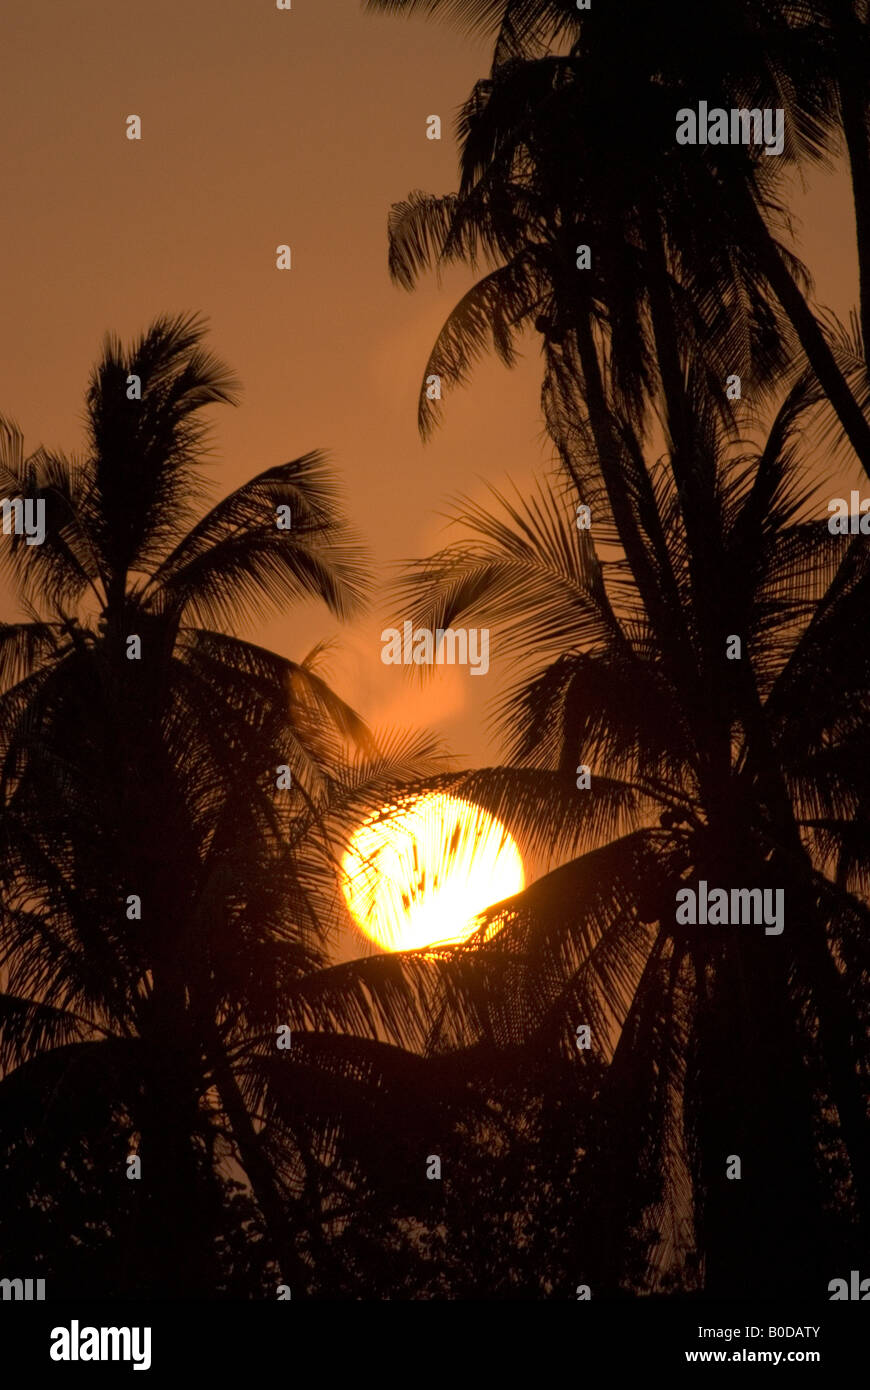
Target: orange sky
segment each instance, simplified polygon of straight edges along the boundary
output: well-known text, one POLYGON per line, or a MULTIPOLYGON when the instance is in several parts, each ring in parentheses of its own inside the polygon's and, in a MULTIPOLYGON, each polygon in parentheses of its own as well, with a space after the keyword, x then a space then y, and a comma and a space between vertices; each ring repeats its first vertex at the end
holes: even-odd
MULTIPOLYGON (((386 269, 386 220, 390 204, 416 188, 443 193, 455 187, 454 111, 487 66, 487 45, 440 24, 363 14, 360 0, 293 0, 292 12, 278 11, 270 0, 151 0, 144 6, 120 6, 116 0, 77 0, 77 4, 28 5, 19 0, 0 28, 4 212, 0 229, 4 300, 0 338, 0 411, 20 422, 29 449, 41 442, 73 451, 81 444, 80 415, 87 374, 107 328, 131 338, 160 312, 201 311, 211 319, 210 344, 245 384, 241 407, 214 411, 217 485, 222 493, 256 472, 316 447, 328 450, 345 480, 349 510, 381 565, 428 552, 442 542, 441 512, 452 494, 511 476, 523 487, 548 458, 538 410, 540 359, 532 337, 525 363, 510 375, 493 361, 481 365, 472 387, 447 402, 444 427, 425 448, 416 433, 416 396, 428 350, 465 277, 409 295, 391 285, 386 269), (441 144, 425 139, 425 117, 440 113, 445 130, 441 144), (287 241, 293 249, 293 271, 275 270, 275 247, 287 241), (125 117, 142 117, 142 141, 125 139, 125 117)), ((381 601, 370 619, 343 632, 344 651, 332 661, 332 681, 372 723, 433 725, 472 763, 497 760, 498 746, 485 734, 484 717, 500 681, 497 642, 487 681, 446 667, 423 689, 380 661, 379 631, 391 616, 381 601)), ((842 176, 821 177, 793 205, 807 228, 801 247, 815 274, 819 299, 845 314, 855 299, 856 271, 849 206, 842 176)), ((280 616, 253 636, 295 657, 338 627, 327 615, 280 616)))

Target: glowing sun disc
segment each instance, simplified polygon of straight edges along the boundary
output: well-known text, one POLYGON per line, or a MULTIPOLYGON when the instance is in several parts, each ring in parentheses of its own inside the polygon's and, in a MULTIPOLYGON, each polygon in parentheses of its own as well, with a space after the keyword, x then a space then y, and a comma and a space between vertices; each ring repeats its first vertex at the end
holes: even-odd
POLYGON ((342 859, 342 887, 350 912, 366 936, 386 950, 411 950, 438 943, 455 943, 466 939, 474 928, 474 919, 484 908, 520 891, 525 883, 522 859, 514 839, 492 814, 460 798, 434 792, 394 811, 385 811, 357 828, 342 859))

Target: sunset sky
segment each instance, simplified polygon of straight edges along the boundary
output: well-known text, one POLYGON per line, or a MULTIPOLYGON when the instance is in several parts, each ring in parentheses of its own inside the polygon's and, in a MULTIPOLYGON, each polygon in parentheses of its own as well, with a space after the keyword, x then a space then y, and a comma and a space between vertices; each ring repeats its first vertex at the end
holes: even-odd
MULTIPOLYGON (((390 562, 427 553, 444 541, 442 513, 452 495, 511 477, 523 488, 550 457, 538 407, 541 364, 537 340, 529 336, 525 361, 510 374, 493 360, 482 363, 471 387, 446 400, 445 424, 425 447, 416 433, 416 399, 426 357, 441 322, 468 280, 462 271, 409 296, 388 278, 386 225, 390 204, 416 188, 445 193, 456 186, 453 116, 486 64, 489 44, 437 23, 364 14, 360 0, 296 0, 288 13, 266 0, 150 0, 146 6, 120 7, 111 0, 82 0, 74 6, 23 6, 3 24, 0 117, 4 148, 4 213, 0 234, 5 292, 0 339, 0 411, 19 421, 29 450, 41 442, 73 452, 81 446, 81 408, 88 373, 107 329, 131 339, 161 312, 199 311, 211 319, 210 345, 244 383, 240 408, 215 410, 216 488, 221 494, 260 470, 315 448, 327 449, 344 479, 349 512, 372 548, 382 578, 390 562), (443 141, 426 140, 426 116, 442 116, 443 141), (292 246, 293 270, 275 269, 275 247, 292 246), (142 118, 142 141, 125 138, 125 117, 142 118)), ((434 726, 469 764, 498 760, 498 747, 484 725, 502 676, 496 643, 489 680, 472 680, 465 669, 441 667, 423 689, 380 661, 379 630, 397 616, 380 597, 370 618, 346 628, 329 672, 335 686, 375 725, 434 726)), ((792 205, 820 300, 845 316, 855 299, 856 273, 850 207, 841 177, 821 175, 792 205)), ((338 628, 323 611, 278 618, 250 635, 296 658, 338 628)))
MULTIPOLYGON (((314 1301, 571 1301, 612 1344, 633 1346, 632 1303, 673 1338, 667 1355, 705 1360, 740 1302, 746 1346, 801 1345, 754 1308, 800 1308, 860 1298, 870 1209, 866 947, 869 665, 861 656, 870 552, 829 522, 831 500, 870 494, 870 280, 862 275, 861 340, 853 354, 829 316, 858 333, 857 206, 863 270, 870 245, 861 112, 869 113, 870 0, 845 16, 677 0, 667 9, 598 0, 576 26, 574 0, 526 5, 509 62, 492 69, 494 36, 442 21, 443 12, 518 16, 502 0, 127 0, 24 0, 0 8, 1 514, 0 649, 0 1301, 57 1303, 84 1339, 77 1299, 144 1326, 179 1305, 162 1343, 192 1358, 215 1341, 197 1311, 214 1300, 229 1355, 235 1308, 314 1301), (455 326, 431 440, 418 434, 418 403, 438 331, 492 265, 454 267, 408 293, 388 273, 390 211, 417 193, 442 200, 396 220, 398 268, 487 238, 508 263, 455 326), (732 106, 735 150, 678 149, 670 102, 732 106), (461 387, 446 376, 474 356, 490 305, 503 344, 512 319, 531 322, 512 371, 487 351, 461 387), (748 148, 755 107, 786 116, 782 160, 748 148), (369 552, 370 609, 343 624, 323 602, 289 603, 296 586, 346 611, 364 586, 356 540, 369 552), (855 162, 787 169, 844 130, 855 162), (365 719, 379 746, 322 687, 291 667, 315 650, 324 684, 365 719), (38 507, 31 551, 12 527, 18 491, 38 507), (456 126, 461 110, 476 185, 461 191, 456 126), (213 359, 239 384, 239 404, 202 406, 228 389, 213 359)), ((843 1349, 832 1321, 823 1363, 843 1349)))

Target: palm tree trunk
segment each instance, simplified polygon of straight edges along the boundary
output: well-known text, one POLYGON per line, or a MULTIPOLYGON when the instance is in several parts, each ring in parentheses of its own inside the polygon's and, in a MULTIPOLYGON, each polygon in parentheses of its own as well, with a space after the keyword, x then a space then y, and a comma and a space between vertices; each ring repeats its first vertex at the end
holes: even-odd
POLYGON ((774 749, 764 711, 749 665, 741 662, 742 717, 749 741, 748 767, 755 770, 763 799, 770 813, 793 891, 803 905, 805 920, 797 929, 802 933, 796 953, 803 959, 805 976, 811 985, 819 1016, 819 1039, 830 1079, 831 1093, 838 1110, 841 1130, 851 1165, 860 1223, 866 1227, 870 1217, 870 1146, 865 1103, 858 1080, 858 1071, 848 1024, 849 1012, 842 979, 831 956, 821 915, 813 908, 816 892, 812 871, 774 749))
POLYGON ((866 473, 870 478, 870 426, 853 394, 813 313, 787 267, 750 191, 746 189, 742 200, 745 225, 755 244, 765 275, 795 329, 808 360, 838 417, 866 473))
POLYGON ((209 1021, 202 1026, 207 1038, 207 1050, 223 1108, 228 1118, 239 1155, 266 1225, 267 1234, 282 1280, 301 1292, 308 1286, 309 1270, 297 1252, 274 1170, 263 1150, 217 1028, 209 1021))
POLYGON ((688 549, 689 567, 696 608, 699 616, 697 673, 690 702, 698 747, 703 753, 701 767, 702 793, 712 819, 726 824, 730 818, 731 744, 730 709, 721 676, 727 630, 724 618, 722 535, 715 489, 714 465, 698 444, 681 356, 679 330, 671 293, 671 282, 661 221, 657 210, 650 205, 642 209, 649 305, 671 449, 671 466, 680 499, 688 549))
MULTIPOLYGON (((718 822, 727 840, 732 811, 730 791, 730 710, 723 726, 714 715, 722 707, 720 670, 724 651, 720 585, 716 573, 721 544, 712 492, 705 488, 692 445, 692 428, 677 350, 676 332, 667 279, 667 267, 657 219, 649 217, 645 228, 650 267, 648 286, 656 347, 672 436, 675 479, 681 491, 698 604, 704 619, 702 628, 713 640, 712 662, 705 661, 705 680, 711 678, 706 698, 712 721, 714 763, 705 796, 710 799, 711 826, 718 822)), ((843 1002, 825 940, 813 932, 814 967, 809 977, 818 979, 817 999, 824 1054, 859 1197, 866 1197, 868 1145, 855 1069, 849 1055, 849 1029, 837 1006, 843 1002)), ((769 742, 767 728, 748 666, 742 688, 738 686, 740 717, 763 761, 762 793, 776 822, 789 858, 804 856, 791 805, 769 742)), ((811 323, 810 339, 817 360, 834 367, 834 386, 842 385, 841 404, 852 407, 870 446, 870 429, 845 383, 815 320, 764 228, 780 274, 773 288, 784 291, 794 312, 811 323)), ((768 1092, 766 1105, 776 1106, 775 1088, 768 1092)), ((720 1233, 727 1238, 727 1222, 720 1233)))
MULTIPOLYGON (((693 1141, 691 1151, 700 1242, 704 1255, 704 1288, 709 1297, 764 1296, 774 1287, 781 1294, 807 1295, 825 1262, 828 1237, 817 1165, 811 1087, 794 1027, 793 1008, 781 963, 772 955, 766 938, 736 936, 705 960, 695 959, 699 1001, 695 1026, 695 1053, 689 1064, 685 1111, 693 1141), (730 1181, 725 1174, 728 1155, 740 1156, 743 1167, 741 1181, 730 1181)), ((752 882, 761 882, 758 863, 748 871, 752 882)))
POLYGON ((146 1049, 142 1105, 136 1120, 140 1131, 141 1184, 145 1211, 142 1279, 147 1296, 162 1298, 214 1298, 219 1275, 214 1241, 217 1198, 195 1150, 195 1135, 199 1117, 195 1091, 189 1084, 185 1057, 178 1049, 155 1038, 142 1043, 146 1049))
MULTIPOLYGON (((685 652, 679 650, 681 645, 675 638, 681 610, 675 589, 673 606, 668 604, 662 590, 662 584, 650 560, 626 484, 619 445, 614 432, 589 315, 581 307, 574 320, 574 333, 584 385, 584 394, 591 427, 599 457, 599 463, 614 521, 631 570, 647 611, 661 636, 664 651, 670 649, 675 672, 685 679, 691 675, 685 652)), ((673 577, 669 567, 664 576, 665 583, 673 577)))
POLYGON ((648 208, 643 211, 648 296, 671 451, 671 465, 681 501, 696 596, 706 613, 720 586, 716 583, 717 555, 721 542, 717 516, 713 510, 715 495, 713 471, 705 479, 702 469, 704 461, 695 446, 695 433, 680 354, 680 340, 671 297, 670 278, 661 222, 655 209, 648 208))

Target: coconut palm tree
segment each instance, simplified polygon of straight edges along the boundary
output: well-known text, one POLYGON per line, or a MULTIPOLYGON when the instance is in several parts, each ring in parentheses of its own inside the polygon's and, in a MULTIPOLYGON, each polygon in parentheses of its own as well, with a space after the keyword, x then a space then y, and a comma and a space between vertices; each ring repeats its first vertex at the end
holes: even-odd
MULTIPOLYGON (((835 42, 824 19, 789 4, 724 3, 702 12, 680 0, 640 16, 635 7, 607 5, 583 13, 566 0, 469 0, 369 0, 373 9, 444 14, 479 28, 498 28, 491 78, 478 84, 459 121, 463 144, 461 193, 467 195, 487 174, 507 183, 533 152, 537 166, 561 170, 565 184, 578 189, 572 222, 599 221, 593 254, 606 258, 624 236, 642 252, 641 277, 654 299, 657 321, 695 310, 719 338, 724 324, 710 322, 710 309, 719 302, 706 266, 710 257, 725 271, 725 301, 739 308, 773 297, 787 316, 866 472, 870 472, 870 434, 865 373, 857 385, 848 381, 802 291, 800 271, 778 238, 788 229, 778 197, 780 164, 794 160, 825 160, 837 136, 840 108, 857 111, 857 98, 842 92, 837 63, 846 42, 835 42), (678 109, 695 106, 700 92, 713 106, 782 109, 785 114, 785 161, 733 148, 676 146, 673 120, 678 109), (748 262, 755 293, 748 298, 743 280, 748 262), (683 305, 671 304, 678 286, 683 305)), ((860 130, 850 136, 860 231, 864 233, 870 213, 863 189, 860 130)), ((742 375, 740 338, 730 335, 722 344, 732 372, 742 375)), ((866 49, 866 24, 854 21, 861 38, 860 54, 866 49)), ((675 364, 660 368, 673 380, 675 364)), ((861 265, 869 254, 862 240, 861 265)), ((862 298, 862 323, 869 312, 862 298)))
MULTIPOLYGON (((848 637, 869 582, 863 550, 807 516, 796 441, 819 390, 806 376, 787 395, 763 444, 748 453, 737 432, 726 433, 700 373, 690 379, 698 468, 715 479, 724 616, 743 644, 742 663, 720 660, 718 689, 707 719, 701 719, 693 689, 674 676, 659 629, 624 556, 602 561, 558 494, 547 488, 527 504, 499 496, 494 510, 468 503, 460 517, 473 534, 412 569, 403 598, 415 621, 443 627, 472 618, 494 628, 493 647, 527 669, 501 708, 510 766, 468 775, 464 793, 567 862, 488 918, 478 950, 512 960, 515 973, 499 1036, 515 1044, 535 1032, 542 1047, 570 1049, 575 1024, 588 1023, 610 1063, 596 1164, 602 1200, 610 1213, 610 1288, 627 1276, 618 1243, 644 1219, 662 1234, 658 1268, 634 1285, 661 1284, 682 1246, 692 1245, 708 1292, 817 1290, 818 1269, 856 1238, 867 1181, 865 1065, 867 957, 861 945, 868 883, 866 847, 857 863, 851 824, 865 803, 863 748, 870 668, 848 637), (776 941, 757 928, 681 928, 675 921, 675 890, 703 878, 712 883, 785 886, 788 926, 776 941), (726 1159, 751 1153, 752 1181, 727 1182, 726 1159), (593 791, 577 790, 578 764, 593 768, 593 791), (759 1261, 747 1272, 750 1245, 759 1261)), ((665 462, 649 472, 696 663, 707 646, 677 485, 665 462)), ((571 435, 550 425, 578 475, 593 469, 588 439, 576 430, 577 404, 561 402, 571 435)), ((605 520, 596 542, 619 542, 605 520)))
MULTIPOLYGON (((420 608, 442 625, 466 611, 506 624, 518 650, 544 642, 549 660, 519 692, 510 714, 522 724, 511 751, 536 767, 518 783, 515 768, 472 779, 469 791, 569 853, 592 832, 629 832, 529 893, 500 939, 528 968, 528 1016, 539 1021, 542 980, 550 980, 556 1019, 582 988, 579 1013, 615 1044, 612 1099, 601 1143, 602 1183, 614 1196, 614 1228, 624 1234, 650 1196, 631 1195, 636 1171, 661 1184, 659 1222, 673 1212, 667 1258, 687 1242, 681 1224, 688 1215, 708 1289, 733 1292, 746 1268, 737 1234, 765 1231, 767 1268, 805 1288, 812 1267, 794 1246, 789 1201, 764 1206, 794 1155, 789 1193, 797 1211, 821 1212, 812 1122, 824 1086, 836 1092, 838 1140, 825 1136, 829 1192, 842 1175, 842 1148, 848 1149, 853 1196, 868 1201, 866 1102, 849 1046, 862 1036, 860 989, 867 970, 849 948, 854 970, 846 986, 839 973, 841 918, 860 919, 866 884, 852 857, 848 818, 864 804, 858 778, 838 806, 810 817, 820 791, 785 770, 761 672, 744 662, 722 669, 725 639, 770 614, 756 555, 767 546, 779 454, 788 449, 797 397, 789 399, 759 457, 753 500, 737 525, 745 484, 723 474, 718 429, 734 439, 721 398, 727 361, 750 363, 755 396, 777 381, 775 300, 782 306, 866 469, 868 463, 861 346, 823 335, 800 290, 800 270, 773 238, 778 219, 776 161, 747 158, 742 150, 675 149, 673 114, 702 94, 719 105, 784 107, 792 157, 823 157, 837 121, 837 67, 817 16, 778 6, 666 7, 644 15, 617 5, 580 12, 570 3, 383 0, 371 8, 444 14, 498 31, 493 69, 461 112, 462 182, 454 199, 412 198, 392 214, 390 267, 405 285, 437 261, 488 259, 494 270, 471 290, 447 322, 425 372, 461 382, 489 337, 509 363, 517 331, 532 321, 545 335, 545 403, 550 427, 580 500, 594 503, 595 534, 624 552, 624 570, 610 570, 620 609, 583 544, 578 565, 562 502, 510 508, 506 522, 474 509, 464 515, 483 543, 420 565, 420 608), (754 871, 758 882, 783 862, 805 905, 795 925, 801 976, 749 944, 686 967, 685 942, 671 947, 674 887, 685 873, 754 871), (715 1163, 738 1128, 772 1169, 739 1210, 715 1163), (605 784, 572 812, 570 768, 597 748, 605 784), (669 450, 666 469, 652 470, 643 451, 643 408, 659 409, 669 450), (835 904, 816 876, 831 860, 854 869, 855 897, 835 904), (652 789, 663 824, 656 833, 625 817, 629 794, 652 789), (812 1070, 797 1014, 812 996, 821 1060, 812 1070), (576 274, 574 243, 594 247, 591 273, 576 274), (572 905, 601 875, 608 886, 587 909, 572 905), (749 590, 733 568, 738 537, 742 562, 763 588, 749 590), (765 1114, 779 1118, 783 1147, 757 1121, 765 1114), (735 1077, 750 1075, 755 1099, 735 1095, 735 1077), (588 655, 610 637, 612 646, 603 665, 588 655), (636 933, 646 920, 661 927, 651 941, 636 933), (746 307, 766 309, 766 321, 753 323, 746 307), (698 805, 677 790, 696 783, 698 805), (637 879, 649 885, 638 906, 637 879), (642 670, 628 654, 637 642, 642 670)), ((799 414, 806 425, 815 392, 803 381, 799 414)), ((821 652, 807 634, 800 669, 821 652)), ((792 558, 805 532, 779 541, 792 558)), ((837 681, 822 706, 833 724, 837 681)), ((784 612, 798 612, 785 584, 784 612)))
MULTIPOLYGON (((647 148, 615 159, 635 200, 632 208, 607 192, 614 140, 603 158, 586 150, 584 162, 552 160, 552 131, 570 148, 597 107, 594 101, 578 116, 576 97, 567 102, 561 78, 550 104, 553 67, 524 63, 501 71, 498 79, 478 86, 465 112, 468 187, 451 200, 417 196, 395 209, 391 222, 391 269, 396 280, 410 287, 429 263, 486 257, 496 268, 471 289, 446 323, 425 370, 449 382, 466 380, 469 365, 490 336, 506 362, 513 360, 515 336, 531 321, 545 336, 545 356, 551 375, 581 381, 585 424, 594 440, 603 490, 595 488, 615 526, 646 604, 662 619, 663 655, 686 689, 696 687, 699 711, 711 708, 707 691, 716 660, 705 662, 700 687, 689 650, 682 609, 643 456, 624 437, 620 416, 643 429, 659 401, 691 546, 695 587, 712 613, 704 631, 719 652, 717 537, 711 508, 712 480, 695 469, 691 415, 685 408, 679 353, 690 350, 707 375, 711 393, 723 386, 729 367, 763 385, 786 360, 787 341, 751 259, 701 249, 689 218, 683 220, 683 260, 691 265, 693 292, 675 301, 656 212, 638 209, 636 190, 656 158, 647 148), (514 89, 507 106, 547 112, 546 120, 529 122, 518 151, 512 126, 499 146, 501 123, 492 110, 502 102, 503 86, 514 89), (591 270, 578 273, 578 244, 597 247, 591 270)), ((423 430, 433 421, 424 393, 420 416, 423 430)), ((686 206, 697 192, 691 177, 682 191, 686 206)), ((724 419, 729 413, 723 390, 717 390, 724 419)), ((675 153, 669 146, 660 156, 666 166, 675 153)))
POLYGON ((87 452, 77 460, 41 449, 27 458, 19 431, 3 424, 0 489, 45 503, 46 532, 42 545, 13 536, 2 554, 30 620, 0 627, 3 876, 0 924, 0 1129, 8 1146, 33 1124, 32 1096, 59 1115, 55 1146, 69 1142, 54 1095, 71 1085, 142 1162, 144 1199, 137 1207, 139 1289, 190 1295, 215 1287, 214 1234, 225 1204, 213 1178, 218 1157, 241 1169, 257 1200, 276 1274, 302 1291, 309 1280, 319 1156, 328 1130, 334 1180, 341 1179, 354 1115, 376 1117, 381 1098, 412 1063, 401 1049, 426 1050, 428 1007, 449 1009, 458 1035, 475 1010, 467 990, 451 987, 450 963, 424 953, 331 965, 328 936, 335 921, 337 855, 348 827, 395 795, 397 785, 444 766, 431 744, 398 741, 378 752, 364 724, 320 675, 321 649, 295 663, 240 637, 238 623, 302 598, 317 597, 339 618, 357 610, 366 586, 361 550, 343 520, 323 457, 313 453, 260 474, 197 516, 205 435, 199 411, 235 395, 230 374, 204 350, 200 320, 161 318, 128 350, 108 339, 87 391, 87 452))

